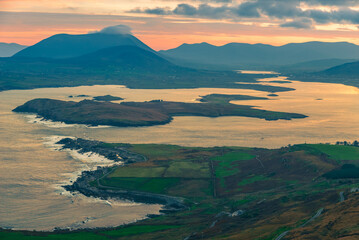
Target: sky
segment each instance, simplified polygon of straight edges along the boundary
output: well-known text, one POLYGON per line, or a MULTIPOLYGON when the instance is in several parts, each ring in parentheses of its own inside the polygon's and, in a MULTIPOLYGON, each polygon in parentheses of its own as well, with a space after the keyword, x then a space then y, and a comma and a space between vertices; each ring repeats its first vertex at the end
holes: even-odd
POLYGON ((359 44, 359 0, 151 0, 18 0, 0 0, 0 42, 13 42, 25 45, 32 45, 49 36, 60 33, 83 34, 100 30, 107 26, 126 25, 132 29, 132 33, 141 40, 156 50, 173 48, 185 43, 195 43, 206 42, 216 45, 223 45, 230 42, 261 43, 276 45, 281 45, 292 42, 321 41, 333 42, 344 41, 359 44))

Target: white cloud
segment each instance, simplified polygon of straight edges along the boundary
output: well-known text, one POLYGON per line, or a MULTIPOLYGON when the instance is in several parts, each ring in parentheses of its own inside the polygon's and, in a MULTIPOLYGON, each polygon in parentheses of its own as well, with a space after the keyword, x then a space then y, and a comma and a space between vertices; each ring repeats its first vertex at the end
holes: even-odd
POLYGON ((95 33, 112 34, 132 34, 132 28, 126 25, 115 25, 117 26, 112 26, 106 27, 102 29, 99 31, 89 32, 91 33, 95 33))

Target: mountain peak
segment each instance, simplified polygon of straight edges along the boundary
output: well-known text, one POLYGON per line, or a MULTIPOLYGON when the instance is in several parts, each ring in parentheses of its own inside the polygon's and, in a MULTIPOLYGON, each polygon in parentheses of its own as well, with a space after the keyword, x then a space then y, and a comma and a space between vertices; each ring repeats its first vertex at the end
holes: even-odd
POLYGON ((153 50, 131 34, 130 29, 126 29, 121 25, 119 25, 102 29, 102 30, 86 34, 74 35, 62 33, 63 34, 57 34, 43 40, 38 43, 23 50, 14 55, 14 57, 35 57, 59 59, 64 58, 71 58, 76 57, 97 51, 106 48, 118 46, 135 46, 150 51, 155 52, 153 50))

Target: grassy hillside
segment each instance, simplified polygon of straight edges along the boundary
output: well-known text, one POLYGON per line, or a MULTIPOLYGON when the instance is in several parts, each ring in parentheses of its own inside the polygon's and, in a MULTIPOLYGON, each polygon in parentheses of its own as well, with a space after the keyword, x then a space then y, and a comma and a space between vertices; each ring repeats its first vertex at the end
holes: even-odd
POLYGON ((97 142, 98 147, 115 148, 119 146, 127 146, 129 151, 145 155, 148 161, 119 167, 109 174, 92 183, 99 188, 124 189, 150 192, 182 197, 186 199, 187 210, 171 213, 113 229, 100 229, 72 232, 61 232, 55 233, 16 231, 0 231, 0 237, 5 240, 20 239, 38 240, 43 239, 171 239, 183 239, 191 235, 190 239, 273 239, 289 229, 291 231, 282 239, 307 239, 311 237, 317 239, 351 239, 344 236, 354 236, 357 232, 357 224, 355 212, 357 208, 358 198, 349 193, 350 189, 359 186, 358 179, 335 180, 325 179, 322 175, 345 164, 358 164, 359 154, 353 150, 349 157, 345 155, 348 149, 344 146, 302 144, 272 150, 264 149, 229 147, 195 148, 167 145, 137 145, 110 144, 97 142), (319 217, 309 221, 322 207, 324 211, 319 213, 319 217), (342 195, 346 201, 339 204, 342 195))

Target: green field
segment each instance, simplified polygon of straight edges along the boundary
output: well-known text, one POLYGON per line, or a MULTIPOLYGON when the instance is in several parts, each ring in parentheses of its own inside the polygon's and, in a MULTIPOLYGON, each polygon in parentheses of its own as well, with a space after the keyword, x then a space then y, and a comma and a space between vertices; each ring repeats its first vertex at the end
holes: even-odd
POLYGON ((254 156, 245 152, 239 151, 241 152, 230 152, 223 155, 212 158, 212 160, 216 162, 215 176, 218 178, 222 187, 225 188, 225 178, 239 173, 240 172, 240 168, 238 168, 238 162, 252 159, 256 156, 254 156))
POLYGON ((74 233, 52 234, 43 234, 39 233, 35 234, 30 232, 25 233, 17 232, 0 232, 0 239, 3 240, 56 240, 105 240, 123 238, 133 235, 138 235, 162 231, 170 229, 175 229, 181 227, 180 225, 141 225, 139 226, 129 226, 125 228, 121 228, 114 230, 105 231, 97 232, 80 232, 74 233))
POLYGON ((141 191, 155 193, 166 193, 168 188, 172 187, 178 183, 180 179, 178 178, 136 178, 116 177, 108 177, 110 178, 101 179, 100 181, 101 185, 106 186, 131 190, 141 191))
POLYGON ((39 236, 18 232, 0 232, 0 239, 3 240, 90 240, 88 239, 95 240, 108 240, 109 238, 105 236, 103 236, 90 232, 71 233, 65 234, 58 234, 38 235, 39 236))
POLYGON ((210 176, 209 166, 207 162, 201 163, 194 162, 188 161, 173 161, 169 166, 166 171, 164 177, 172 177, 193 178, 209 178, 210 176))
POLYGON ((166 169, 165 167, 119 167, 112 173, 107 177, 111 178, 122 177, 128 178, 132 177, 143 178, 148 178, 161 177, 166 169))
POLYGON ((169 158, 176 156, 178 150, 184 148, 174 145, 168 145, 150 144, 135 144, 137 145, 132 145, 131 150, 137 153, 144 155, 150 159, 153 158, 158 158, 162 157, 169 158))
POLYGON ((169 229, 173 229, 181 227, 180 225, 144 225, 140 226, 130 226, 126 228, 121 229, 117 230, 107 231, 100 232, 103 234, 107 236, 114 237, 123 237, 133 235, 140 235, 144 233, 148 233, 160 231, 169 229))
POLYGON ((358 160, 359 162, 359 149, 358 147, 350 146, 337 145, 321 144, 309 144, 308 146, 328 155, 332 159, 340 161, 345 160, 358 160))

